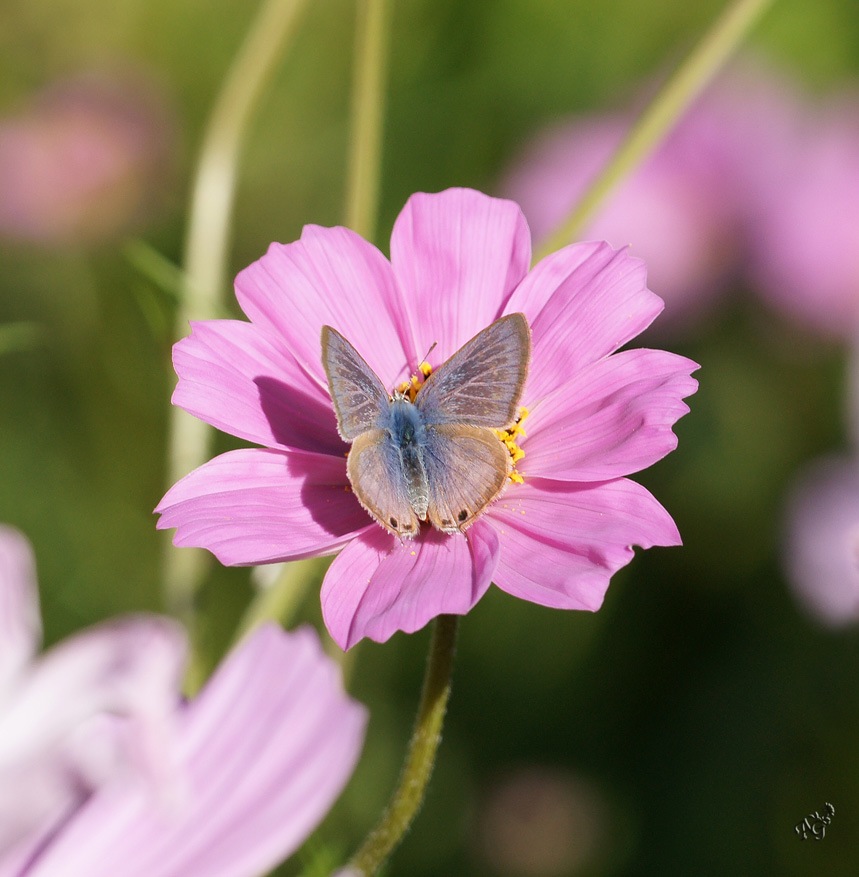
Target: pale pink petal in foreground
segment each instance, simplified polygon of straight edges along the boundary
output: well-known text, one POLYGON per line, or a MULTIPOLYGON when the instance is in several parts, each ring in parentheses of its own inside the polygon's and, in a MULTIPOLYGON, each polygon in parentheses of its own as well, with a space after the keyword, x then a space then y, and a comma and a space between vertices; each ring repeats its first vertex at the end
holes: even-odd
MULTIPOLYGON (((345 229, 306 228, 299 242, 273 248, 237 278, 237 296, 251 323, 195 324, 193 335, 177 345, 175 357, 179 381, 174 399, 186 409, 232 433, 261 443, 270 449, 233 451, 205 464, 174 486, 159 504, 159 528, 176 527, 176 545, 205 547, 228 565, 256 564, 342 552, 329 569, 322 587, 323 617, 335 641, 346 649, 364 637, 383 642, 397 631, 415 631, 440 614, 465 614, 475 605, 492 581, 512 593, 545 605, 592 609, 600 604, 611 574, 632 558, 632 546, 675 545, 680 540, 671 518, 647 492, 622 477, 655 462, 675 446, 674 423, 687 409, 682 399, 695 391, 694 362, 659 351, 616 352, 646 328, 662 310, 662 300, 648 289, 644 262, 603 242, 573 244, 548 257, 529 272, 530 235, 518 205, 464 188, 417 194, 408 200, 393 229, 390 264, 376 249, 345 229), (464 343, 504 314, 522 312, 531 329, 530 372, 517 403, 532 414, 523 420, 510 456, 521 464, 501 493, 465 533, 444 534, 425 524, 414 540, 395 541, 360 506, 348 480, 344 446, 318 403, 329 391, 321 363, 320 329, 327 323, 342 332, 376 372, 390 394, 425 355, 436 369, 464 343)), ((378 477, 405 478, 395 465, 378 477)))
POLYGON ((825 624, 836 627, 859 622, 859 459, 852 457, 831 457, 816 461, 802 473, 792 488, 788 497, 783 556, 784 565, 788 580, 798 601, 811 616, 825 624))
POLYGON ((0 703, 37 650, 41 637, 41 628, 34 558, 28 542, 23 535, 11 527, 0 525, 0 703))
POLYGON ((317 635, 309 627, 288 635, 272 624, 258 630, 226 658, 202 692, 181 710, 177 732, 178 760, 184 776, 184 795, 172 801, 160 801, 138 784, 119 778, 95 794, 20 877, 118 877, 259 877, 295 851, 326 814, 353 771, 362 745, 367 717, 364 709, 343 693, 336 664, 323 654, 317 635))
POLYGON ((0 528, 0 627, 7 632, 11 648, 0 695, 0 875, 12 874, 94 790, 118 774, 135 775, 151 795, 170 795, 174 779, 170 743, 177 692, 186 650, 185 635, 175 622, 154 616, 132 616, 99 625, 65 640, 41 657, 25 661, 37 642, 38 618, 32 557, 23 537, 8 528, 0 528))

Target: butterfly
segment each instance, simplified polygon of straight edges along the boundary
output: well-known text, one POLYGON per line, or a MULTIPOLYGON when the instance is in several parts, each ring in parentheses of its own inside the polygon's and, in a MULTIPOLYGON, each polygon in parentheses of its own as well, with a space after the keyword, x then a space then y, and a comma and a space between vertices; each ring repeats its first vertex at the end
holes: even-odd
POLYGON ((351 443, 346 471, 358 501, 381 526, 401 538, 415 537, 423 520, 445 533, 463 532, 503 489, 512 465, 509 451, 493 430, 506 428, 515 422, 530 359, 530 329, 523 314, 516 313, 501 317, 471 339, 428 376, 412 401, 404 392, 388 393, 381 381, 349 341, 329 325, 323 326, 321 335, 323 363, 341 437, 351 443))

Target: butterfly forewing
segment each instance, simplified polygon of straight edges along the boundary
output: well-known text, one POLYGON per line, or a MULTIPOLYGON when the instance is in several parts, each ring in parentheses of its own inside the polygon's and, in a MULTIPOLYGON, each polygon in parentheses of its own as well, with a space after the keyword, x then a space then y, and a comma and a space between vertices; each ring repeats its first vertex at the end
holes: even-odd
POLYGON ((415 402, 427 424, 461 423, 484 427, 503 428, 515 420, 530 356, 530 330, 524 315, 516 313, 501 318, 476 335, 431 374, 418 393, 415 402))
POLYGON ((349 478, 356 496, 363 507, 386 529, 401 537, 411 537, 417 534, 419 523, 418 518, 411 504, 407 484, 402 475, 402 466, 398 449, 391 441, 387 430, 373 429, 358 436, 354 441, 348 456, 347 467, 349 478))
POLYGON ((474 519, 504 488, 510 466, 510 456, 504 445, 490 429, 458 424, 439 424, 427 429, 428 436, 423 458, 429 489, 428 520, 438 529, 450 533, 464 530, 474 519))
POLYGON ((351 441, 369 430, 378 426, 380 421, 388 415, 390 398, 379 378, 351 344, 338 332, 329 326, 324 326, 322 330, 322 359, 337 419, 339 433, 344 440, 351 441))

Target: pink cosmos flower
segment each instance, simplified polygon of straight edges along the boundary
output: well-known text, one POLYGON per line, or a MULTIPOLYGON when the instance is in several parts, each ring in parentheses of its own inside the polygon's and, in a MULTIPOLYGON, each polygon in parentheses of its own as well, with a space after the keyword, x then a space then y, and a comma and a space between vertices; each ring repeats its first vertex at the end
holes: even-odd
POLYGON ((39 94, 20 113, 0 119, 0 235, 17 240, 54 244, 97 241, 126 230, 150 210, 159 195, 166 191, 164 181, 168 176, 175 129, 164 98, 148 80, 122 73, 109 76, 89 74, 56 83, 39 94))
POLYGON ((859 461, 854 457, 831 457, 816 461, 801 474, 792 488, 788 499, 784 546, 784 564, 789 582, 798 600, 811 615, 825 624, 836 627, 856 622, 859 618, 859 461))
POLYGON ((10 528, 0 527, 0 788, 0 877, 188 877, 257 877, 298 848, 328 810, 353 770, 363 742, 366 711, 342 692, 336 664, 323 654, 317 635, 309 628, 288 635, 274 625, 263 627, 226 658, 202 692, 187 705, 178 701, 179 679, 185 656, 185 637, 177 625, 167 619, 140 616, 104 624, 69 639, 34 661, 40 627, 32 552, 23 536, 10 528))
POLYGON ((695 391, 694 362, 660 350, 618 350, 656 318, 663 302, 647 288, 643 262, 604 243, 575 244, 548 257, 530 270, 530 234, 518 205, 465 188, 411 196, 393 227, 390 263, 377 249, 349 229, 306 226, 299 242, 272 245, 266 255, 237 275, 236 296, 249 321, 219 320, 192 324, 192 334, 173 348, 179 380, 173 402, 222 430, 265 447, 228 452, 199 467, 175 485, 158 505, 159 528, 176 527, 176 545, 207 547, 226 565, 256 564, 337 553, 321 587, 324 619, 333 639, 346 649, 365 636, 382 642, 398 630, 413 632, 441 613, 467 614, 493 582, 510 594, 551 607, 595 610, 600 606, 611 575, 633 558, 632 546, 673 545, 681 542, 674 521, 650 493, 626 476, 654 463, 677 445, 671 427, 689 409, 681 400, 695 391), (530 411, 518 442, 525 455, 515 466, 519 476, 465 533, 449 535, 424 526, 415 539, 399 541, 368 516, 351 491, 346 471, 347 446, 338 435, 320 350, 321 326, 332 325, 353 344, 389 390, 409 377, 435 342, 430 362, 437 365, 501 315, 523 312, 532 334, 530 369, 520 403, 530 411))
POLYGON ((342 692, 337 666, 323 653, 317 634, 309 627, 288 635, 274 624, 261 628, 226 658, 202 692, 178 711, 176 735, 177 767, 182 784, 177 797, 161 800, 127 777, 116 777, 96 793, 20 868, 7 868, 0 857, 0 876, 18 877, 259 877, 292 853, 320 822, 352 773, 364 739, 366 711, 342 692))
MULTIPOLYGON (((691 325, 710 314, 744 257, 749 226, 774 187, 784 183, 784 168, 795 122, 794 88, 770 69, 747 61, 711 87, 652 154, 611 192, 588 224, 587 236, 608 241, 618 246, 629 244, 632 252, 647 260, 649 279, 667 304, 660 327, 691 325)), ((573 118, 537 134, 512 163, 499 190, 522 205, 536 239, 544 239, 563 221, 623 140, 634 120, 631 113, 573 118)))
POLYGON ((859 101, 856 95, 834 99, 815 113, 808 112, 803 133, 792 145, 790 167, 768 198, 754 234, 754 270, 757 287, 765 299, 804 327, 830 338, 850 340, 859 332, 859 101))
POLYGON ((9 527, 0 527, 0 772, 0 874, 18 873, 14 863, 28 862, 33 852, 98 788, 118 774, 142 776, 151 795, 167 793, 173 766, 168 750, 178 686, 185 655, 185 636, 177 624, 154 616, 136 616, 104 623, 61 642, 40 658, 35 657, 41 633, 33 556, 25 537, 9 527), (106 716, 123 717, 123 732, 119 735, 106 716))

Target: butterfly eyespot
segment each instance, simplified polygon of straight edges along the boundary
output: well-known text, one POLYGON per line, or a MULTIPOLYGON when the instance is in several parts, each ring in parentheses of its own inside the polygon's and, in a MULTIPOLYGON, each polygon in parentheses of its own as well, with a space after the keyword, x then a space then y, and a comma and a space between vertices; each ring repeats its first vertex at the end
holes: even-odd
POLYGON ((396 518, 390 516, 389 521, 390 525, 395 529, 399 528, 398 527, 398 522, 396 518))
POLYGON ((462 509, 458 515, 458 521, 461 523, 465 521, 468 518, 469 514, 467 509, 462 509))
POLYGON ((443 527, 447 527, 451 526, 452 522, 450 519, 442 519, 441 523, 443 527))

